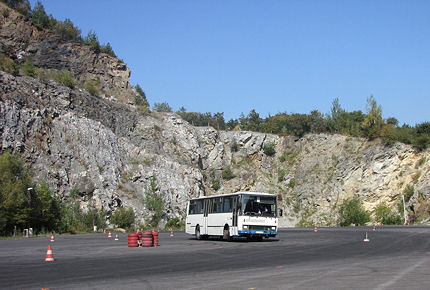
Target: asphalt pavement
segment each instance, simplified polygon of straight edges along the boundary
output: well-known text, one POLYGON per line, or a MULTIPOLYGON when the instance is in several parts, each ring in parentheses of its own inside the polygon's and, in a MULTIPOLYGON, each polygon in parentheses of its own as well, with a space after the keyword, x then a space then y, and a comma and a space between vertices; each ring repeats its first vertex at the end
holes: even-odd
POLYGON ((350 227, 346 228, 319 228, 318 232, 314 232, 314 228, 297 228, 281 229, 277 238, 266 239, 260 242, 236 239, 229 243, 216 238, 205 240, 198 240, 182 232, 175 232, 172 238, 168 232, 159 233, 160 246, 148 248, 127 248, 127 234, 120 233, 118 242, 104 234, 68 235, 56 236, 52 244, 49 237, 8 240, 0 240, 0 289, 146 289, 430 289, 430 227, 378 227, 375 231, 369 227, 350 227), (44 261, 49 243, 51 244, 55 262, 44 261), (367 231, 370 242, 364 242, 367 231))

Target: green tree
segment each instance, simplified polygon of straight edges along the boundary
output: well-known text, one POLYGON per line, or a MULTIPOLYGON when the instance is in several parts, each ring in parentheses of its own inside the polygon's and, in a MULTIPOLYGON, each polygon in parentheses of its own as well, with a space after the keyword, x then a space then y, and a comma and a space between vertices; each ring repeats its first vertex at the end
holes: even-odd
POLYGON ((116 54, 114 52, 112 47, 111 46, 109 42, 105 45, 102 45, 101 48, 101 52, 105 53, 113 57, 116 57, 116 54))
POLYGON ((55 20, 51 15, 50 19, 53 30, 65 40, 74 41, 82 41, 81 33, 80 29, 74 26, 73 22, 70 19, 66 18, 63 23, 63 21, 59 21, 55 20))
POLYGON ((150 181, 149 188, 146 188, 146 195, 144 200, 145 202, 146 208, 152 212, 152 215, 149 221, 149 225, 153 227, 157 227, 162 218, 165 202, 162 195, 159 190, 155 176, 151 176, 150 181))
POLYGON ((6 151, 0 155, 0 219, 3 223, 0 223, 0 232, 3 236, 7 233, 11 233, 14 226, 17 226, 18 229, 22 229, 27 228, 30 222, 31 214, 31 205, 34 195, 34 191, 28 189, 33 187, 31 180, 31 176, 29 172, 25 167, 19 156, 10 153, 10 151, 6 151))
POLYGON ((339 209, 339 224, 342 226, 348 226, 352 224, 358 224, 363 225, 370 221, 370 215, 363 207, 361 202, 358 197, 354 197, 345 200, 339 209))
POLYGON ((422 123, 421 123, 417 125, 416 126, 416 130, 418 134, 426 134, 430 135, 430 122, 424 122, 422 123))
POLYGON ((386 144, 390 145, 396 142, 397 140, 396 130, 395 129, 392 124, 386 124, 382 126, 382 127, 380 135, 386 144))
POLYGON ((93 31, 89 31, 87 35, 84 39, 84 43, 88 45, 92 51, 93 50, 95 53, 99 53, 101 51, 101 47, 97 36, 95 32, 93 31))
POLYGON ((339 100, 339 98, 335 98, 332 103, 330 119, 329 123, 332 131, 333 132, 339 133, 341 130, 341 125, 342 119, 345 113, 345 111, 341 106, 339 100))
POLYGON ((255 131, 257 132, 262 130, 261 129, 262 120, 259 115, 253 108, 248 115, 247 118, 247 123, 246 130, 255 131))
POLYGON ((312 110, 309 117, 310 123, 310 128, 311 132, 316 133, 320 133, 327 132, 328 130, 327 125, 329 124, 328 123, 322 114, 317 110, 312 110))
POLYGON ((172 109, 167 102, 162 102, 164 103, 154 103, 153 110, 159 112, 172 112, 172 109))
POLYGON ((61 207, 60 203, 54 196, 49 186, 45 181, 41 181, 35 190, 37 194, 33 200, 32 208, 31 223, 35 228, 47 230, 52 232, 58 228, 59 222, 61 218, 61 207))
POLYGON ((146 95, 142 88, 141 88, 139 84, 136 84, 135 88, 137 93, 137 94, 135 97, 135 103, 137 106, 141 106, 145 108, 148 112, 149 110, 149 104, 147 100, 146 95))
POLYGON ((31 13, 31 20, 34 25, 39 29, 44 29, 51 28, 50 26, 51 22, 49 17, 46 13, 44 8, 41 2, 37 1, 37 2, 31 13))
POLYGON ((54 196, 46 182, 41 182, 37 187, 31 180, 31 176, 28 170, 23 163, 19 156, 6 151, 0 155, 0 235, 11 233, 14 226, 21 230, 30 227, 34 228, 35 232, 42 230, 55 230, 57 227, 57 223, 60 219, 60 203, 54 196))
POLYGON ((417 149, 421 151, 426 149, 429 147, 430 143, 430 136, 425 134, 421 134, 423 135, 420 135, 414 139, 413 140, 413 144, 417 149))
POLYGON ((397 127, 398 125, 398 121, 397 119, 393 117, 389 117, 388 119, 387 117, 386 124, 389 124, 393 126, 393 127, 397 127))
POLYGON ((229 130, 235 130, 239 125, 239 121, 236 119, 230 119, 226 124, 226 128, 229 130))
POLYGON ((362 124, 362 126, 367 138, 372 139, 379 137, 380 137, 382 127, 383 127, 382 109, 377 103, 372 94, 367 100, 367 103, 366 108, 367 114, 362 124))

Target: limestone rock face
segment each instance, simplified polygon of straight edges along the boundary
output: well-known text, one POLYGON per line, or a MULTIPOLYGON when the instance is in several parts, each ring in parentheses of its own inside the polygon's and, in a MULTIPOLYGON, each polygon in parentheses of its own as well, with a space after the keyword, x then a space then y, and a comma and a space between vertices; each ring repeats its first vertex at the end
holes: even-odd
POLYGON ((143 201, 152 176, 154 176, 166 202, 164 221, 174 217, 183 218, 187 199, 191 197, 247 190, 276 193, 286 214, 281 220, 281 225, 335 224, 338 206, 347 198, 357 194, 363 201, 366 209, 373 210, 381 201, 395 208, 401 195, 409 184, 414 186, 415 192, 408 203, 424 220, 428 215, 427 201, 429 194, 429 152, 417 152, 409 146, 399 143, 388 147, 378 142, 338 135, 307 135, 302 138, 284 137, 261 133, 237 131, 233 132, 217 131, 210 127, 193 127, 175 114, 154 112, 146 116, 139 113, 135 107, 102 97, 92 97, 85 90, 60 86, 54 82, 42 83, 31 77, 15 77, 0 71, 0 141, 2 150, 8 149, 21 153, 38 178, 46 179, 58 195, 67 200, 71 188, 79 191, 83 207, 92 204, 113 211, 120 206, 132 207, 141 221, 149 214, 143 201), (273 156, 266 155, 263 148, 267 144, 273 144, 276 152, 273 156), (228 168, 233 173, 229 178, 222 175, 228 168))
POLYGON ((77 191, 83 208, 94 206, 105 209, 110 213, 122 206, 134 208, 138 222, 143 222, 150 214, 144 202, 152 177, 156 178, 157 185, 166 203, 162 224, 173 217, 184 218, 187 199, 193 197, 241 191, 271 192, 278 195, 279 205, 285 212, 280 221, 280 226, 311 225, 335 225, 339 206, 345 199, 355 195, 359 196, 367 210, 373 210, 381 201, 396 209, 405 188, 413 186, 414 192, 407 202, 408 211, 421 221, 428 221, 429 214, 430 178, 429 151, 417 152, 409 146, 398 143, 388 147, 379 142, 338 135, 306 135, 302 138, 241 131, 218 131, 211 127, 193 127, 174 113, 156 113, 142 114, 130 101, 136 92, 129 85, 129 70, 122 61, 103 54, 94 53, 81 43, 67 43, 50 31, 39 31, 13 13, 6 19, 0 14, 0 51, 18 62, 28 60, 46 72, 67 69, 81 82, 97 78, 104 94, 93 96, 80 87, 66 88, 52 80, 11 75, 0 71, 0 151, 8 149, 21 155, 32 170, 36 179, 45 179, 57 196, 67 200, 71 191, 77 191), (276 153, 269 156, 263 151, 266 145, 272 145, 276 153))

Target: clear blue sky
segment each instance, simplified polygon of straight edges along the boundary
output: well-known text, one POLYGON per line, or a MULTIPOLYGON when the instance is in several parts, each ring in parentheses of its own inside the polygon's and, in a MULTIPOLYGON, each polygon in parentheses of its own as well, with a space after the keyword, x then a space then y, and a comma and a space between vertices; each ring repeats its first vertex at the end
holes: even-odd
MULTIPOLYGON (((315 109, 328 114, 334 98, 339 98, 341 106, 348 111, 359 110, 365 112, 366 98, 373 95, 383 111, 383 118, 396 117, 400 122, 412 125, 430 120, 430 0, 346 0, 244 1, 174 0, 169 1, 67 0, 41 0, 46 12, 61 20, 68 18, 81 29, 84 36, 91 30, 95 31, 101 43, 110 43, 118 57, 124 60, 132 72, 131 84, 141 84, 151 105, 155 102, 166 102, 176 111, 182 106, 188 111, 203 112, 224 112, 225 119, 238 118, 242 112, 246 115, 254 108, 263 118, 280 112, 295 113, 308 113, 315 109)), ((31 0, 32 8, 37 1, 31 0)))

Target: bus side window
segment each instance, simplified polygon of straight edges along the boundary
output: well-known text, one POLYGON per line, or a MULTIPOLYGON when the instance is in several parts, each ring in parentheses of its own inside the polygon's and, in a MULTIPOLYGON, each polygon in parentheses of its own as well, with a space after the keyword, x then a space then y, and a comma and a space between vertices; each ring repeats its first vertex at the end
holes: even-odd
POLYGON ((197 200, 196 203, 196 209, 195 213, 198 214, 202 214, 203 212, 203 201, 201 200, 197 200))
POLYGON ((216 208, 216 212, 219 213, 223 212, 223 198, 218 198, 216 202, 217 202, 216 208))
POLYGON ((194 214, 195 212, 195 207, 196 201, 190 201, 189 212, 189 214, 194 214))
POLYGON ((215 203, 213 198, 212 198, 208 200, 208 203, 209 213, 213 213, 215 212, 214 207, 215 209, 215 203))
POLYGON ((223 212, 230 212, 231 210, 231 198, 229 197, 225 197, 227 198, 224 198, 223 208, 223 212))

